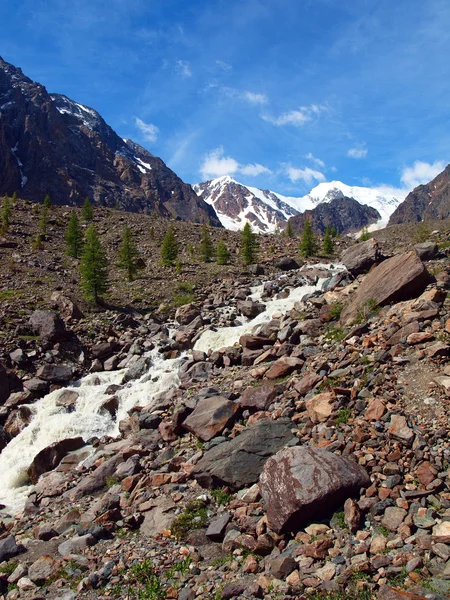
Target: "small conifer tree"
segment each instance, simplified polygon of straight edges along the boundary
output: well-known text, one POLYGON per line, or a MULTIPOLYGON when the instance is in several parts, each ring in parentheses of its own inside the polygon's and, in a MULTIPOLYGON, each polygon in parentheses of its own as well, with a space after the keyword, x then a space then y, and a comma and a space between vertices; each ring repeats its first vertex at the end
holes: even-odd
POLYGON ((182 263, 180 259, 177 259, 176 263, 175 264, 175 269, 177 274, 181 274, 182 272, 182 263))
POLYGON ((40 250, 42 247, 42 234, 40 233, 38 233, 35 238, 33 244, 33 249, 38 250, 40 250))
POLYGON ((106 254, 101 244, 99 236, 94 224, 91 224, 86 231, 86 237, 80 263, 81 287, 86 300, 96 303, 100 300, 101 296, 107 292, 109 287, 108 280, 108 264, 106 254))
POLYGON ((230 259, 230 254, 226 245, 223 239, 221 240, 220 240, 217 246, 216 257, 217 255, 217 264, 220 265, 227 265, 230 259))
POLYGON ((305 257, 309 257, 314 255, 316 251, 316 243, 315 238, 310 221, 306 220, 304 224, 302 235, 302 239, 300 245, 300 251, 301 255, 305 257))
POLYGON ((327 226, 326 229, 323 244, 323 250, 324 254, 328 255, 332 254, 334 250, 334 246, 330 226, 327 226))
POLYGON ((173 227, 174 226, 170 225, 163 240, 161 247, 161 259, 163 264, 167 266, 174 266, 178 255, 178 246, 173 227))
POLYGON ((291 220, 289 219, 288 218, 287 225, 285 231, 285 235, 290 238, 294 238, 294 234, 291 220))
POLYGON ((17 192, 14 192, 12 196, 12 202, 14 203, 17 199, 17 192))
POLYGON ((136 260, 139 254, 137 247, 132 237, 132 233, 129 227, 125 226, 122 237, 122 241, 119 250, 119 260, 118 267, 126 271, 128 281, 132 281, 134 278, 138 270, 138 263, 136 260))
POLYGON ((214 252, 213 244, 212 242, 206 225, 203 225, 202 229, 201 240, 199 249, 201 258, 205 262, 210 262, 213 256, 214 252))
POLYGON ((249 222, 247 222, 244 227, 241 234, 241 253, 243 261, 245 265, 250 265, 256 261, 257 253, 257 243, 256 234, 253 233, 251 226, 249 222))
POLYGON ((70 256, 74 258, 80 258, 82 252, 83 244, 83 236, 77 215, 77 213, 73 210, 65 233, 66 249, 66 253, 70 256))
POLYGON ((43 203, 41 210, 40 218, 39 223, 39 232, 41 236, 45 236, 47 234, 48 222, 48 207, 44 204, 43 203))
POLYGON ((52 207, 52 204, 50 196, 47 194, 44 199, 43 204, 43 206, 49 209, 52 207))
POLYGON ((362 230, 362 232, 359 238, 359 241, 368 241, 370 238, 371 237, 366 226, 364 226, 362 230))
POLYGON ((82 209, 82 217, 84 221, 89 222, 93 220, 93 207, 88 197, 86 197, 83 204, 82 209))
POLYGON ((5 195, 3 202, 1 216, 1 234, 6 234, 9 228, 10 223, 11 219, 11 208, 10 201, 8 195, 5 195))
POLYGON ((333 224, 330 229, 330 233, 333 238, 338 238, 339 236, 339 234, 335 226, 333 224))

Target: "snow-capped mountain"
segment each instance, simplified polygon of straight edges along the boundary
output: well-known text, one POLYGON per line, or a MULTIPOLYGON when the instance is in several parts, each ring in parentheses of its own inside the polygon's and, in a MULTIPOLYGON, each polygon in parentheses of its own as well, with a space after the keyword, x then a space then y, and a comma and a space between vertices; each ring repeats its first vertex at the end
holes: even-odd
POLYGON ((404 199, 406 193, 386 187, 372 188, 347 185, 339 181, 321 183, 311 190, 307 195, 300 197, 290 197, 271 191, 243 185, 229 176, 223 176, 212 180, 194 185, 194 190, 207 203, 213 206, 223 226, 231 230, 241 230, 246 222, 250 222, 254 231, 261 233, 272 233, 284 229, 289 218, 307 210, 312 210, 322 203, 328 203, 333 200, 345 198, 352 198, 361 204, 376 209, 382 218, 369 227, 372 229, 383 227, 387 224, 390 216, 404 199))
POLYGON ((213 206, 223 226, 228 229, 236 231, 242 229, 246 222, 250 223, 254 231, 260 233, 272 233, 283 229, 289 217, 296 215, 299 211, 275 193, 244 185, 239 183, 229 176, 224 176, 206 182, 194 185, 193 189, 208 204, 213 206))

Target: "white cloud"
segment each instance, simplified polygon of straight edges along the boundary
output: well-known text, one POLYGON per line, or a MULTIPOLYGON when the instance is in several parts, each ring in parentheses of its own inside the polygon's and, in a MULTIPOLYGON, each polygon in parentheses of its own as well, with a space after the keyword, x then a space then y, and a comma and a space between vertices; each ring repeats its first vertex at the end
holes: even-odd
POLYGON ((218 147, 205 155, 203 161, 199 170, 204 180, 219 177, 226 175, 232 175, 239 173, 249 176, 256 176, 265 173, 271 173, 270 169, 258 163, 243 165, 233 158, 224 155, 223 147, 218 147))
POLYGON ((176 63, 176 68, 178 72, 181 76, 186 78, 192 76, 192 72, 189 61, 179 60, 176 63))
POLYGON ((321 159, 314 157, 312 153, 311 152, 304 156, 309 160, 316 166, 323 169, 325 166, 325 164, 321 159))
POLYGON ((135 122, 136 127, 141 131, 142 137, 145 141, 151 142, 155 142, 157 140, 159 129, 156 125, 146 123, 142 120, 136 117, 135 122))
POLYGON ((326 109, 321 106, 313 104, 314 105, 300 107, 299 109, 294 110, 283 113, 279 117, 274 117, 270 115, 264 114, 261 115, 262 119, 277 126, 290 125, 301 127, 307 122, 312 120, 314 116, 317 116, 326 109))
POLYGON ((303 168, 297 168, 290 165, 286 165, 285 171, 291 181, 294 183, 300 180, 304 181, 306 184, 311 185, 315 181, 320 182, 324 182, 326 179, 323 173, 319 171, 312 169, 308 167, 303 168))
POLYGON ((439 173, 443 171, 446 165, 445 161, 436 161, 432 164, 420 161, 415 161, 413 166, 404 168, 401 175, 401 181, 410 191, 419 185, 427 183, 436 177, 439 173))
POLYGON ((239 170, 242 174, 250 176, 256 176, 265 173, 271 173, 270 169, 264 166, 257 163, 253 163, 255 164, 241 165, 239 166, 239 170))
POLYGON ((359 159, 365 158, 367 156, 368 150, 363 148, 352 148, 348 150, 347 155, 352 158, 359 159))
POLYGON ((248 101, 249 103, 254 104, 265 104, 269 101, 268 100, 265 94, 246 91, 242 93, 242 98, 248 101))
POLYGON ((216 60, 216 65, 226 72, 230 72, 233 68, 232 65, 220 60, 216 60))

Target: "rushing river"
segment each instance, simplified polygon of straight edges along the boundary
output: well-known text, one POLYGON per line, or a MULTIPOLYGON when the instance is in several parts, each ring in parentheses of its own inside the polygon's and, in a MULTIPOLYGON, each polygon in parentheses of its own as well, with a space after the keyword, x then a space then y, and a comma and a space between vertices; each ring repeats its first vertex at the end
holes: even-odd
MULTIPOLYGON (((64 390, 56 390, 29 406, 33 416, 30 424, 10 442, 0 455, 0 471, 2 475, 2 484, 0 488, 0 501, 10 514, 21 510, 31 489, 29 485, 26 471, 37 453, 52 443, 67 438, 80 436, 87 440, 95 436, 109 435, 118 436, 118 422, 128 416, 128 411, 135 406, 146 406, 151 404, 153 398, 179 385, 179 370, 184 358, 164 359, 157 348, 146 354, 150 359, 149 371, 138 380, 132 381, 115 393, 120 405, 115 418, 101 408, 106 398, 105 391, 111 384, 121 384, 125 370, 90 374, 64 389, 75 390, 79 395, 74 411, 68 413, 65 408, 56 406, 56 401, 64 390)), ((265 302, 265 310, 256 317, 237 326, 205 331, 196 342, 195 349, 206 351, 234 345, 243 334, 252 332, 256 327, 269 322, 273 315, 287 313, 307 295, 322 289, 326 280, 321 278, 316 285, 304 285, 291 289, 289 296, 281 299, 272 299, 265 302)), ((344 270, 340 265, 314 265, 334 273, 344 270)), ((251 298, 260 301, 263 290, 263 285, 253 288, 251 298)))

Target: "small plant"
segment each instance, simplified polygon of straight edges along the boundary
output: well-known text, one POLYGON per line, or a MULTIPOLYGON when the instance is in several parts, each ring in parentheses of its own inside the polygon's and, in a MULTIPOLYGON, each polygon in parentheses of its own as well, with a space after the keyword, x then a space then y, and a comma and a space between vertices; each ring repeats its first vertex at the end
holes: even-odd
POLYGON ((212 497, 213 497, 217 504, 221 505, 225 505, 229 503, 233 498, 233 495, 226 492, 225 489, 213 489, 210 493, 212 497))
POLYGON ((175 269, 177 274, 181 274, 182 272, 182 263, 180 259, 177 259, 175 266, 175 269))
POLYGON ((205 504, 202 500, 194 500, 186 506, 185 510, 174 520, 171 526, 171 531, 176 539, 181 540, 185 538, 189 531, 201 528, 205 526, 207 522, 207 510, 205 504))
POLYGON ((347 529, 347 526, 344 519, 344 512, 342 511, 340 512, 336 512, 333 517, 333 520, 337 527, 341 529, 347 529))
POLYGON ((413 232, 413 238, 416 243, 421 243, 427 241, 430 235, 431 231, 429 227, 423 222, 421 222, 416 225, 413 232))
POLYGON ((107 476, 105 480, 106 485, 109 489, 110 488, 120 483, 120 481, 117 477, 113 476, 107 476))
POLYGON ((368 230, 366 226, 364 227, 363 227, 361 235, 359 237, 359 241, 368 241, 371 237, 371 235, 368 230))
POLYGON ((333 321, 334 320, 338 320, 344 307, 345 306, 341 303, 335 302, 332 306, 330 311, 330 315, 333 321))
POLYGON ((358 309, 356 317, 354 321, 355 324, 360 324, 366 322, 370 317, 379 313, 381 308, 378 304, 377 300, 374 298, 370 298, 362 304, 358 309))
POLYGON ((328 341, 334 341, 338 342, 343 340, 346 336, 347 335, 347 331, 343 328, 337 325, 330 325, 328 328, 327 332, 325 334, 325 339, 328 341))
POLYGON ((48 209, 48 210, 52 208, 52 204, 50 196, 47 194, 44 199, 43 204, 44 207, 48 209))
POLYGON ((348 422, 352 415, 352 413, 350 409, 343 408, 338 411, 336 418, 334 419, 336 424, 344 424, 348 422))
POLYGON ((18 565, 18 561, 12 559, 0 566, 0 573, 10 575, 14 572, 18 565))

